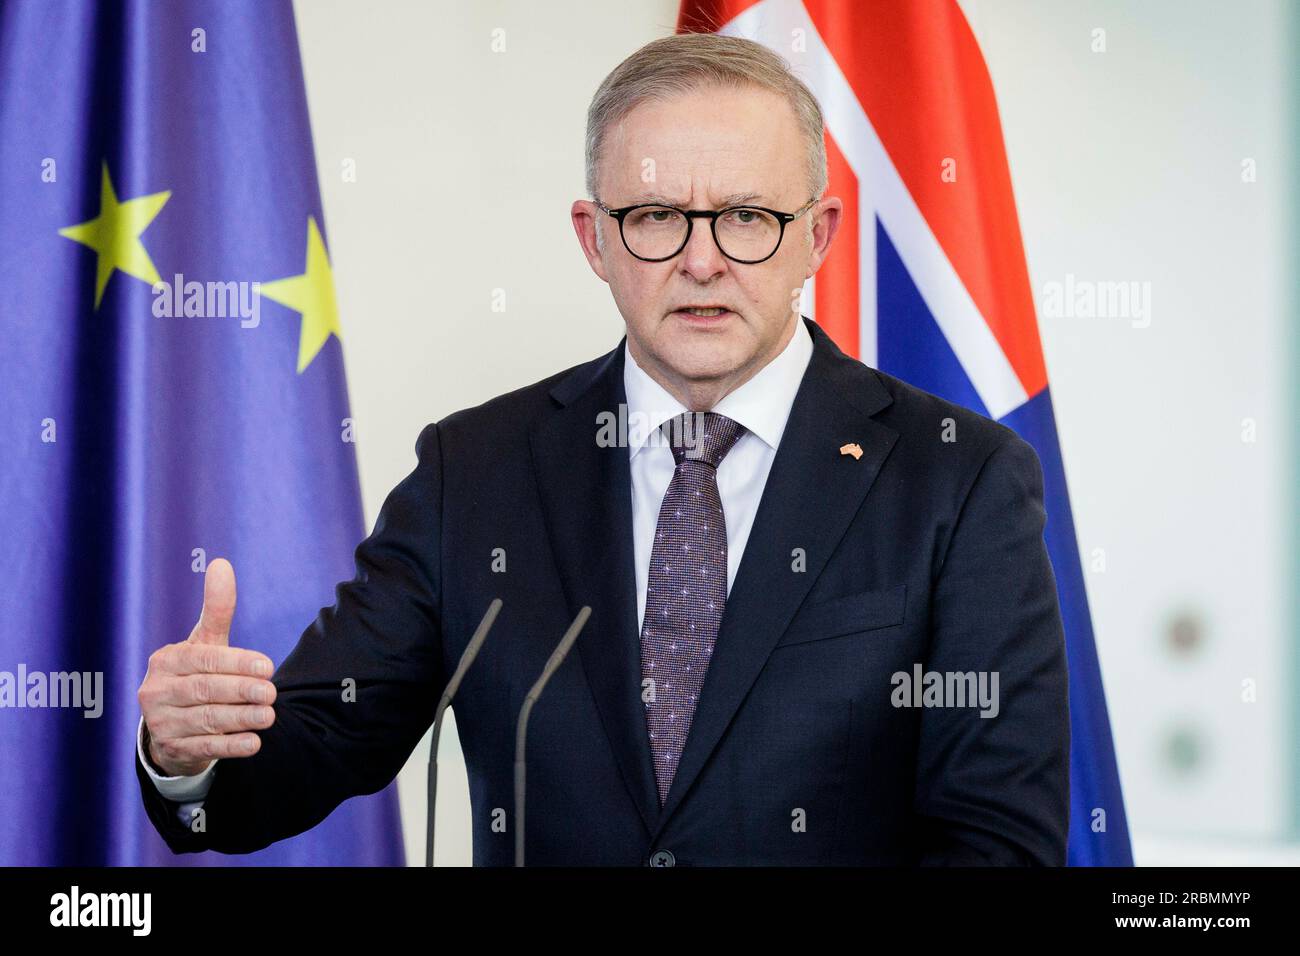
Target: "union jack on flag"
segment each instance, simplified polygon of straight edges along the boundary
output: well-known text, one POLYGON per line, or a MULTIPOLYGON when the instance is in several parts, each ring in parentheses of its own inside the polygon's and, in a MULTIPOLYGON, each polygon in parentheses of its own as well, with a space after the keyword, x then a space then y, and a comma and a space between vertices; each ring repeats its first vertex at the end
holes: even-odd
POLYGON ((1071 714, 1071 808, 1068 865, 1131 866, 1133 862, 1120 784, 1038 327, 993 87, 980 48, 956 0, 682 0, 678 32, 714 32, 754 39, 782 55, 818 98, 825 116, 830 194, 844 200, 843 220, 830 256, 805 289, 801 310, 815 319, 846 354, 1005 424, 1034 446, 1043 466, 1048 518, 1045 537, 1055 572, 1066 636, 1071 714))

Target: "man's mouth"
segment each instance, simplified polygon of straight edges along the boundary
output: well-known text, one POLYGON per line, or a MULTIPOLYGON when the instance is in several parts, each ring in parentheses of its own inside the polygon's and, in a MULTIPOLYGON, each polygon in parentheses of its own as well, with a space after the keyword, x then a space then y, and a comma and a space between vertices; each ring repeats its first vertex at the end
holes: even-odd
POLYGON ((691 305, 682 307, 674 311, 677 313, 692 316, 699 318, 715 318, 727 314, 730 310, 723 306, 711 305, 707 306, 701 305, 691 305))

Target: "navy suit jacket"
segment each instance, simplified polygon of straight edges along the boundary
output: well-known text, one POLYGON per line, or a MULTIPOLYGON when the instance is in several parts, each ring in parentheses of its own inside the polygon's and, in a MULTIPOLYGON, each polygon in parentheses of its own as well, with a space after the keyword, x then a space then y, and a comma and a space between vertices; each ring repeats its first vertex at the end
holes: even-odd
POLYGON ((356 550, 357 577, 343 584, 275 673, 277 718, 254 757, 221 761, 206 800, 206 833, 191 833, 137 765, 146 811, 173 851, 249 852, 313 827, 346 798, 377 792, 391 782, 429 727, 446 682, 492 598, 502 597, 504 608, 452 705, 469 775, 475 865, 510 865, 514 850, 513 765, 516 721, 522 699, 581 605, 592 606, 590 621, 530 716, 527 750, 526 852, 529 865, 1065 864, 1068 819, 1069 728, 1065 645, 1053 573, 1045 547, 1042 472, 1034 450, 1009 429, 847 357, 807 318, 815 347, 775 457, 729 598, 689 736, 666 803, 659 806, 642 700, 628 449, 597 443, 598 415, 624 403, 622 345, 594 360, 424 427, 417 441, 418 465, 387 497, 372 533, 356 550), (899 680, 922 672, 997 677, 997 716, 977 704, 928 706, 899 680), (343 701, 343 679, 356 680, 356 701, 343 701), (861 445, 861 457, 840 452, 848 442, 861 445))

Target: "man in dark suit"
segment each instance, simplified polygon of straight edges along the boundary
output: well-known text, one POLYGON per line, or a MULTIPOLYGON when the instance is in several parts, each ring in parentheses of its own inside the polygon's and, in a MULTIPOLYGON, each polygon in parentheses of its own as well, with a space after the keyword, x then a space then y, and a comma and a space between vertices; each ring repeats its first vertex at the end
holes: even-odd
POLYGON ((573 204, 573 223, 593 271, 610 284, 627 336, 604 356, 425 427, 417 443, 418 465, 388 496, 371 535, 357 548, 357 571, 269 680, 263 656, 228 646, 234 575, 225 561, 209 566, 203 615, 188 640, 156 651, 141 690, 139 781, 149 817, 175 851, 249 852, 316 825, 344 799, 386 787, 427 729, 446 682, 490 599, 505 601, 490 638, 457 694, 455 710, 470 781, 475 864, 504 865, 513 861, 513 732, 522 699, 580 606, 593 610, 574 651, 554 676, 529 719, 527 857, 530 864, 623 865, 812 864, 1064 864, 1067 832, 1069 736, 1065 650, 1054 579, 1043 541, 1042 473, 1034 451, 1008 429, 848 358, 797 306, 797 292, 823 261, 839 223, 840 200, 826 196, 821 114, 807 89, 763 46, 704 34, 655 41, 625 61, 601 84, 588 116, 588 200, 573 204), (185 825, 201 804, 205 828, 185 825))

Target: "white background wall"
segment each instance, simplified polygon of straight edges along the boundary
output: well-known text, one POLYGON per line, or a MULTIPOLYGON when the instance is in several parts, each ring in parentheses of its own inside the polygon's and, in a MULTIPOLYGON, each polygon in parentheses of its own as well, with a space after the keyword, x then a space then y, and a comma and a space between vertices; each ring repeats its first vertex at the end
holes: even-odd
MULTIPOLYGON (((1042 318, 1042 331, 1085 568, 1103 551, 1106 570, 1088 572, 1089 593, 1139 862, 1265 858, 1287 820, 1287 753, 1297 745, 1285 699, 1297 689, 1287 649, 1286 594, 1296 570, 1286 550, 1293 499, 1286 492, 1289 443, 1288 217, 1296 208, 1286 151, 1288 21, 1283 0, 1245 2, 1047 3, 1030 0, 963 0, 997 90, 1034 290, 1064 278, 1151 283, 1151 326, 1137 329, 1130 320, 1042 318), (1171 623, 1180 613, 1202 623, 1200 649, 1175 655, 1169 641, 1171 623), (1241 182, 1245 158, 1257 161, 1258 182, 1241 182), (1241 702, 1245 679, 1258 682, 1258 702, 1241 702), (1090 50, 1098 27, 1106 31, 1106 53, 1090 50), (1246 418, 1255 421, 1257 440, 1241 441, 1246 418)), ((587 268, 567 220, 570 202, 581 197, 585 107, 602 76, 639 45, 673 30, 675 1, 530 3, 298 0, 296 8, 342 324, 367 520, 372 523, 385 494, 414 466, 413 442, 423 424, 602 353, 618 342, 623 326, 606 288, 587 268), (505 312, 492 311, 494 290, 504 290, 505 312)), ((439 864, 469 863, 468 795, 453 724, 447 723, 440 761, 439 864)), ((410 863, 423 863, 425 739, 399 778, 410 863)))

